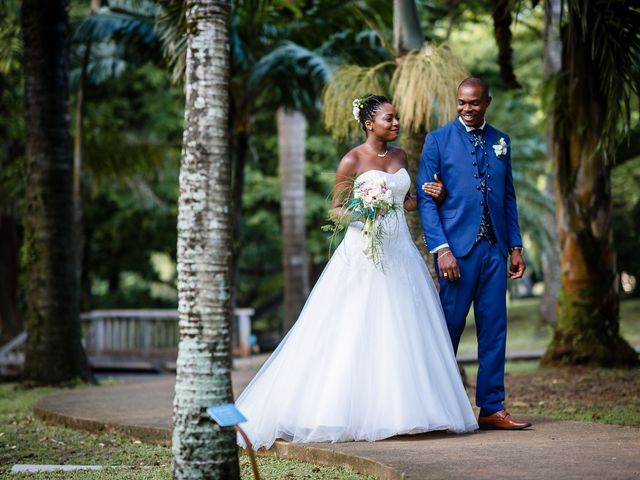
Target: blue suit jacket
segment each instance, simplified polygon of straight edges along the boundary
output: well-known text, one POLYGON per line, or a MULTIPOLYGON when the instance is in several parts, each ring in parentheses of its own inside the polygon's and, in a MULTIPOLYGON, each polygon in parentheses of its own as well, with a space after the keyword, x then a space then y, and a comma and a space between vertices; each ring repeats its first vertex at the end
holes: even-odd
MULTIPOLYGON (((417 192, 418 208, 428 249, 432 250, 443 244, 448 242, 454 256, 461 257, 466 255, 474 245, 479 230, 482 214, 482 194, 478 188, 481 179, 474 178, 476 170, 472 163, 477 160, 469 135, 459 120, 456 120, 430 133, 426 137, 420 163, 417 181, 417 192), (445 200, 439 207, 433 199, 422 191, 421 185, 432 180, 437 172, 448 194, 445 200)), ((487 184, 489 188, 487 195, 490 215, 499 250, 506 256, 512 246, 522 245, 512 176, 511 159, 511 145, 509 137, 487 123, 485 127, 485 149, 488 154, 487 184), (498 144, 500 138, 504 138, 508 146, 507 154, 497 157, 492 146, 498 144)))

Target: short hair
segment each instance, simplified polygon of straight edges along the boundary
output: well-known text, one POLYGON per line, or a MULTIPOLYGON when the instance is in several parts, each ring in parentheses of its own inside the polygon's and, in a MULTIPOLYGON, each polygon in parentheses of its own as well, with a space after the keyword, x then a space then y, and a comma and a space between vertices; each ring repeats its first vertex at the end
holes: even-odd
POLYGON ((489 86, 487 82, 481 78, 473 76, 471 76, 464 79, 458 86, 458 91, 462 87, 468 85, 476 86, 480 86, 483 90, 486 98, 490 95, 490 91, 489 86))
POLYGON ((359 110, 358 117, 362 128, 366 134, 365 120, 372 120, 384 104, 390 103, 388 99, 385 96, 379 95, 368 94, 361 98, 362 105, 359 110))

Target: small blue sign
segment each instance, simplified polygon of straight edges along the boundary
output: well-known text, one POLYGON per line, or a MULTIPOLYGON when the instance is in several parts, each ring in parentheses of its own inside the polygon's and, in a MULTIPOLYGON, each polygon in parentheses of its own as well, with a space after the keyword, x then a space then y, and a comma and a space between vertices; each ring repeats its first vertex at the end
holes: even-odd
POLYGON ((238 410, 234 403, 208 407, 206 410, 207 414, 218 424, 223 427, 233 426, 247 421, 243 414, 238 410))

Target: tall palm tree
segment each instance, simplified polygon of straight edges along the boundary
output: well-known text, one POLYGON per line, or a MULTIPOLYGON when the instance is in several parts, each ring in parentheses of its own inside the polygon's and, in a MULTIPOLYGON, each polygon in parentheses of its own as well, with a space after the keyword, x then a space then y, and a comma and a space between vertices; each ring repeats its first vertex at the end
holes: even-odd
POLYGON ((24 40, 24 72, 26 105, 27 213, 25 221, 25 234, 27 247, 27 310, 26 323, 28 334, 24 375, 27 380, 39 383, 60 383, 79 377, 88 379, 87 361, 81 345, 78 312, 78 287, 75 271, 75 248, 73 226, 72 163, 68 101, 68 31, 67 0, 23 0, 22 25, 24 40))
POLYGON ((174 404, 172 449, 174 478, 239 479, 235 430, 221 427, 207 419, 206 406, 232 402, 230 341, 231 221, 229 208, 231 203, 228 119, 229 111, 229 28, 230 2, 226 0, 193 0, 187 3, 186 20, 188 28, 185 84, 186 96, 183 147, 181 166, 178 226, 178 280, 180 336, 174 404))
MULTIPOLYGON (((545 226, 543 227, 548 233, 550 240, 541 254, 541 264, 544 281, 544 291, 540 304, 540 315, 544 322, 555 327, 557 323, 557 307, 560 284, 560 256, 555 209, 543 212, 545 226)), ((558 73, 561 67, 561 54, 562 48, 560 34, 560 24, 562 0, 545 0, 544 58, 544 74, 546 81, 558 73)), ((545 137, 547 156, 552 164, 553 141, 552 112, 548 112, 547 131, 545 137)), ((549 171, 545 177, 546 191, 550 198, 555 198, 555 180, 553 172, 549 171)))
POLYGON ((294 324, 306 300, 309 290, 308 266, 306 247, 305 184, 305 165, 306 121, 303 111, 317 111, 321 89, 330 76, 330 66, 321 54, 290 41, 285 41, 259 60, 253 70, 249 85, 255 90, 269 91, 268 98, 263 105, 277 108, 277 119, 280 189, 281 193, 280 202, 282 233, 282 262, 284 281, 284 305, 283 332, 288 331, 294 324))
POLYGON ((498 64, 500 68, 500 76, 503 84, 506 88, 511 89, 522 88, 515 75, 513 64, 513 50, 511 44, 512 34, 511 30, 512 18, 512 10, 516 2, 513 0, 492 0, 492 14, 494 25, 494 34, 498 48, 498 64))
MULTIPOLYGON (((400 63, 403 57, 412 51, 419 51, 424 45, 424 36, 418 19, 416 6, 414 0, 394 0, 394 47, 400 63)), ((424 141, 424 131, 415 131, 406 133, 402 138, 402 145, 407 152, 409 160, 409 172, 412 178, 417 178, 420 157, 424 141)), ((417 213, 413 212, 405 216, 415 244, 424 259, 433 279, 437 278, 432 256, 427 250, 424 244, 422 226, 417 213)), ((453 77, 452 82, 463 80, 453 77)))
POLYGON ((638 364, 638 355, 619 334, 619 317, 618 276, 612 238, 612 208, 610 176, 616 150, 630 123, 631 97, 639 93, 637 80, 640 73, 640 11, 633 2, 622 0, 595 0, 588 2, 580 0, 565 0, 563 4, 562 65, 557 79, 553 107, 557 213, 561 254, 561 285, 557 329, 544 357, 545 363, 562 364, 626 365, 638 364))
POLYGON ((297 110, 289 110, 281 106, 277 112, 279 161, 281 221, 282 227, 282 259, 284 279, 284 308, 283 331, 287 331, 292 327, 302 308, 309 292, 309 283, 306 247, 305 202, 305 181, 304 172, 306 129, 304 114, 297 110))

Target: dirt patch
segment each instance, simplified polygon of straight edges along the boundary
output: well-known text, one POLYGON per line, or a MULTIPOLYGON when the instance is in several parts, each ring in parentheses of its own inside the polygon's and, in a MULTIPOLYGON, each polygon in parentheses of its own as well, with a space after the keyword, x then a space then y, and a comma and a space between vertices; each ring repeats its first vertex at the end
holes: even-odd
MULTIPOLYGON (((506 404, 510 411, 528 414, 543 415, 559 418, 594 421, 598 422, 640 426, 640 369, 624 370, 613 370, 578 368, 540 369, 532 373, 505 375, 505 386, 507 395, 506 404)), ((475 377, 470 379, 471 385, 475 386, 475 377)))

